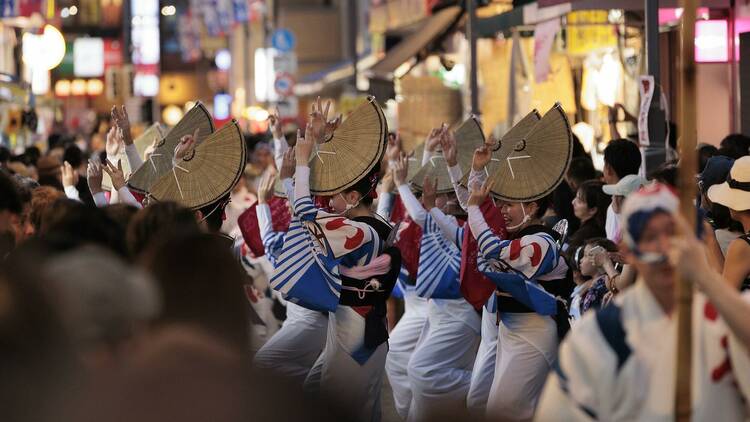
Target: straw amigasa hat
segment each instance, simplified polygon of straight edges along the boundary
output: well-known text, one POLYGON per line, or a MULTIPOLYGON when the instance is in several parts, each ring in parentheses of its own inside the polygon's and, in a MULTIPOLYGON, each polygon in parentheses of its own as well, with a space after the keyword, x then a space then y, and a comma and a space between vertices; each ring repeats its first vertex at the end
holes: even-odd
POLYGON ((355 108, 334 132, 329 140, 317 146, 317 150, 312 153, 310 164, 311 171, 310 180, 310 189, 312 194, 325 196, 334 195, 348 189, 366 176, 380 163, 385 152, 388 129, 385 117, 374 97, 369 97, 367 101, 355 108))
POLYGON ((492 158, 497 160, 494 169, 488 169, 489 177, 494 183, 491 193, 497 199, 515 202, 527 202, 536 200, 550 194, 562 181, 572 158, 572 133, 565 113, 560 104, 556 103, 525 135, 521 135, 534 118, 527 116, 503 138, 497 152, 492 158))
MULTIPOLYGON (((480 124, 476 118, 472 116, 461 124, 455 132, 457 161, 462 169, 470 168, 472 162, 474 150, 484 144, 485 138, 480 124)), ((453 188, 448 170, 447 163, 441 152, 434 156, 423 166, 413 175, 410 181, 411 185, 418 191, 423 190, 423 184, 425 177, 437 179, 436 192, 437 194, 453 192, 453 188)), ((418 159, 421 160, 421 154, 418 159)))
MULTIPOLYGON (((143 133, 133 140, 133 142, 140 157, 143 158, 143 154, 146 148, 154 142, 155 140, 163 138, 164 134, 163 129, 160 123, 156 122, 144 131, 143 133)), ((123 172, 126 177, 130 176, 132 170, 131 168, 125 152, 125 148, 121 148, 117 155, 113 159, 109 159, 115 166, 119 160, 122 164, 123 172)), ((105 172, 103 172, 102 187, 105 190, 112 190, 111 177, 105 172)))
POLYGON ((211 204, 228 195, 239 180, 245 169, 246 157, 246 144, 239 125, 234 120, 207 137, 172 168, 153 183, 150 193, 151 197, 158 201, 174 201, 189 209, 198 209, 211 204))
POLYGON ((175 148, 183 136, 194 134, 198 128, 198 139, 202 139, 214 132, 214 127, 211 115, 202 103, 198 102, 193 108, 186 113, 183 117, 167 134, 157 145, 150 157, 143 165, 130 176, 127 183, 131 189, 140 193, 150 192, 153 184, 162 176, 172 170, 172 160, 175 148))

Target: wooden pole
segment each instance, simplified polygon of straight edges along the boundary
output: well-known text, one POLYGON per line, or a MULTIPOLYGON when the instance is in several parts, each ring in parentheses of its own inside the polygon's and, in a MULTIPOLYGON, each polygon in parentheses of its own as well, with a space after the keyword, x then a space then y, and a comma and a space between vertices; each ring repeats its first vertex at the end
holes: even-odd
MULTIPOLYGON (((697 135, 696 120, 696 99, 694 45, 694 32, 696 16, 696 7, 695 0, 682 0, 683 14, 680 34, 681 48, 681 99, 681 112, 679 129, 680 139, 679 143, 680 151, 679 181, 680 203, 680 211, 693 228, 696 221, 696 212, 694 202, 696 191, 695 173, 697 169, 696 139, 697 135)), ((676 284, 677 324, 678 334, 677 338, 675 400, 675 420, 682 422, 691 420, 692 338, 692 310, 693 288, 689 281, 678 279, 676 284)))

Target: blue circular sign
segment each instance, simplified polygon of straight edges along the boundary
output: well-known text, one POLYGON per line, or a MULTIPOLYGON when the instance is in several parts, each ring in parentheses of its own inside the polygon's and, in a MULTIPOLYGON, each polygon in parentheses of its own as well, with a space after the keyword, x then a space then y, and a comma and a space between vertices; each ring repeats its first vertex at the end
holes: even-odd
POLYGON ((275 30, 272 34, 271 39, 273 48, 278 50, 283 53, 291 52, 294 49, 296 41, 294 35, 290 30, 283 28, 275 30))

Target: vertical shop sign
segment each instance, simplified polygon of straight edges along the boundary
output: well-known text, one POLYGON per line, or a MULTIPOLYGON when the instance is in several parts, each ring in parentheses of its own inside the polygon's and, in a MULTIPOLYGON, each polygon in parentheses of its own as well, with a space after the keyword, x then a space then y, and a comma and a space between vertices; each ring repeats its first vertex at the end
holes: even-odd
POLYGON ((559 19, 555 18, 541 23, 536 26, 534 34, 534 60, 535 82, 543 82, 547 80, 550 70, 550 54, 556 35, 560 28, 560 24, 559 19))

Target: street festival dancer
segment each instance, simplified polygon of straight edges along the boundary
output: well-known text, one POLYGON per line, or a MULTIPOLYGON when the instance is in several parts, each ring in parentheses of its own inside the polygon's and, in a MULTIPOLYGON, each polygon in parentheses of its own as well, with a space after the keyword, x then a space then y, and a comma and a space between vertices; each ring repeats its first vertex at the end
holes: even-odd
MULTIPOLYGON (((497 310, 500 318, 495 374, 487 406, 487 416, 513 420, 531 420, 547 374, 556 359, 558 341, 567 329, 567 313, 564 298, 569 298, 574 286, 570 272, 556 242, 556 233, 540 224, 548 205, 548 196, 563 179, 572 156, 572 136, 568 122, 560 105, 556 103, 528 133, 516 142, 503 142, 497 147, 500 159, 489 172, 488 180, 480 186, 470 180, 471 192, 468 211, 470 228, 479 245, 478 269, 497 285, 497 310), (505 221, 508 238, 497 237, 490 229, 480 209, 489 194, 500 201, 501 212, 505 221)), ((489 164, 489 156, 482 165, 489 164)))
MULTIPOLYGON (((412 399, 407 420, 426 420, 430 415, 464 406, 471 380, 471 372, 479 340, 480 322, 479 313, 462 297, 459 280, 461 257, 461 251, 454 240, 454 236, 446 237, 437 221, 447 219, 461 231, 456 218, 464 214, 453 194, 445 158, 441 152, 429 157, 412 178, 412 185, 421 190, 424 207, 416 198, 407 184, 408 159, 404 153, 392 170, 394 180, 397 184, 400 197, 413 221, 420 225, 422 233, 416 291, 420 297, 429 298, 428 320, 419 343, 408 363, 408 378, 412 388, 412 399)), ((471 150, 485 142, 477 120, 472 118, 466 121, 457 131, 458 143, 467 154, 461 154, 465 162, 471 159, 471 150)), ((441 138, 448 127, 444 125, 435 135, 441 138)))
POLYGON ((703 293, 695 292, 692 309, 692 420, 746 421, 750 415, 747 409, 750 376, 747 341, 739 345, 734 333, 749 339, 746 318, 750 305, 708 265, 705 247, 696 238, 691 227, 678 214, 678 197, 665 185, 654 183, 627 197, 622 208, 623 237, 627 247, 627 258, 637 270, 639 278, 633 286, 620 295, 608 306, 584 316, 561 345, 558 362, 547 380, 536 417, 540 421, 564 420, 569 421, 675 421, 675 363, 677 328, 675 289, 675 274, 699 285, 703 293))
POLYGON ((376 421, 380 419, 380 393, 387 351, 386 301, 397 279, 401 266, 399 250, 391 246, 391 226, 370 211, 376 188, 379 163, 385 151, 387 128, 383 112, 372 97, 329 134, 326 130, 328 104, 324 110, 318 101, 303 135, 299 131, 295 151, 296 164, 293 208, 294 214, 271 283, 287 299, 309 308, 329 312, 328 330, 325 348, 310 374, 320 371, 320 390, 361 421, 376 421), (310 193, 331 196, 330 206, 336 213, 330 213, 316 207, 310 193))

